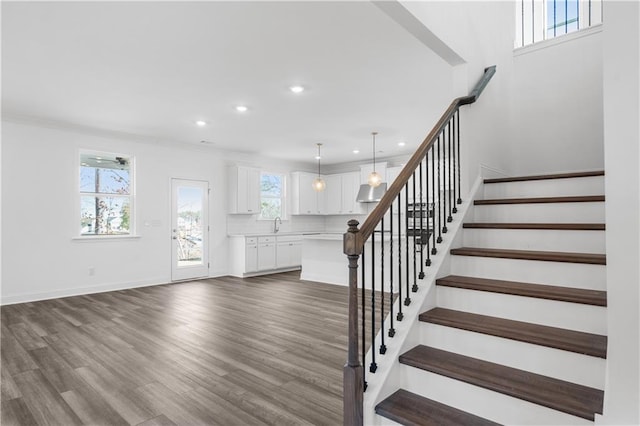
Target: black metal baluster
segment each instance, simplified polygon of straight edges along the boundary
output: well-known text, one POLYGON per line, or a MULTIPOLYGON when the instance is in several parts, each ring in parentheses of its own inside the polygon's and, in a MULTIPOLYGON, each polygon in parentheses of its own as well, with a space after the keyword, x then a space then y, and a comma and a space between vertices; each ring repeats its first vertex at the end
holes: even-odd
MULTIPOLYGON (((397 195, 398 205, 398 233, 399 237, 398 242, 398 278, 399 304, 399 308, 397 316, 397 321, 403 321, 402 302, 402 210, 401 191, 397 195)), ((407 232, 405 227, 405 238, 407 238, 406 232, 407 232)), ((408 214, 405 208, 405 216, 408 214)))
POLYGON ((448 201, 448 207, 449 211, 447 219, 447 222, 452 222, 452 206, 451 177, 451 149, 452 127, 452 120, 450 120, 448 127, 448 134, 447 151, 448 149, 447 158, 447 164, 446 168, 447 174, 447 181, 445 187, 446 192, 448 201))
POLYGON ((375 340, 375 309, 376 311, 375 302, 375 232, 371 234, 371 245, 370 249, 371 253, 371 318, 371 345, 372 361, 369 370, 371 373, 375 373, 377 369, 377 365, 375 361, 375 346, 374 348, 375 340))
POLYGON ((436 241, 436 229, 435 206, 436 201, 435 196, 436 196, 435 187, 435 143, 437 143, 437 139, 433 146, 432 144, 431 150, 432 168, 432 178, 431 182, 432 186, 432 205, 429 212, 431 220, 432 225, 433 245, 431 249, 431 254, 433 255, 437 254, 436 241))
MULTIPOLYGON (((406 290, 404 303, 408 307, 411 302, 409 295, 409 282, 410 278, 409 255, 409 196, 409 192, 408 181, 405 185, 405 208, 406 212, 405 219, 405 227, 407 231, 407 235, 405 241, 405 261, 406 275, 405 280, 406 290)), ((415 214, 415 210, 413 210, 411 214, 415 214)))
POLYGON ((420 252, 420 272, 418 276, 420 280, 424 279, 425 275, 424 270, 424 247, 425 243, 423 223, 423 219, 424 213, 426 209, 426 204, 423 198, 423 183, 422 164, 422 160, 419 165, 419 187, 420 209, 420 234, 419 238, 420 252))
MULTIPOLYGON (((447 133, 447 129, 449 126, 448 123, 442 133, 443 134, 441 146, 442 154, 442 158, 439 157, 439 164, 442 170, 440 174, 442 174, 442 185, 439 185, 442 196, 443 203, 442 204, 442 233, 448 233, 447 222, 447 207, 446 184, 446 155, 447 133)), ((440 147, 439 150, 440 153, 440 147)))
POLYGON ((424 158, 425 166, 425 184, 426 196, 425 203, 426 223, 425 242, 426 246, 427 258, 425 262, 425 266, 431 266, 431 252, 430 247, 431 229, 429 224, 430 222, 430 215, 431 205, 429 195, 429 176, 428 157, 429 153, 428 151, 424 158))
POLYGON ((384 256, 385 236, 384 219, 384 215, 381 220, 381 243, 380 241, 381 249, 380 261, 381 267, 381 300, 380 304, 381 308, 380 319, 381 345, 379 350, 381 354, 385 354, 387 349, 385 343, 385 329, 384 324, 385 320, 384 311, 384 285, 385 281, 384 266, 384 256))
POLYGON ((460 150, 460 129, 461 127, 459 114, 459 110, 460 109, 456 110, 455 115, 457 119, 457 135, 456 140, 457 138, 458 154, 458 195, 457 204, 461 204, 462 203, 461 194, 461 179, 460 175, 461 171, 460 150))
POLYGON ((452 143, 452 152, 453 168, 452 172, 453 180, 452 191, 453 189, 452 206, 453 204, 452 211, 454 214, 457 213, 456 196, 457 173, 456 164, 456 148, 455 137, 457 129, 456 117, 455 112, 452 117, 453 127, 453 135, 454 139, 452 143))
MULTIPOLYGON (((416 248, 417 244, 416 233, 416 208, 418 208, 418 212, 420 212, 419 208, 420 204, 416 202, 416 175, 415 170, 412 175, 413 201, 413 213, 412 234, 413 244, 412 249, 413 255, 412 254, 413 262, 413 282, 412 291, 415 292, 417 291, 417 261, 416 248)), ((407 295, 409 294, 407 290, 407 295)))
MULTIPOLYGON (((366 274, 365 263, 365 250, 363 249, 361 256, 361 286, 362 284, 361 293, 361 314, 362 342, 362 349, 361 353, 362 361, 361 360, 362 366, 365 366, 366 350, 366 311, 365 307, 366 303, 365 288, 365 278, 366 274)), ((363 388, 365 392, 367 388, 366 375, 366 370, 363 368, 362 372, 363 376, 363 388)))
POLYGON ((389 264, 390 286, 389 302, 390 310, 390 327, 388 331, 388 336, 393 338, 395 334, 394 323, 394 309, 393 286, 393 241, 394 237, 393 226, 393 204, 392 202, 389 209, 390 223, 390 239, 389 244, 390 248, 389 253, 389 264))
MULTIPOLYGON (((442 226, 442 218, 441 213, 442 199, 440 195, 441 191, 441 146, 442 144, 439 136, 437 140, 438 145, 437 152, 437 180, 438 202, 438 234, 437 243, 441 243, 443 241, 442 236, 443 227, 442 226)), ((442 133, 442 139, 444 139, 444 130, 442 133)))

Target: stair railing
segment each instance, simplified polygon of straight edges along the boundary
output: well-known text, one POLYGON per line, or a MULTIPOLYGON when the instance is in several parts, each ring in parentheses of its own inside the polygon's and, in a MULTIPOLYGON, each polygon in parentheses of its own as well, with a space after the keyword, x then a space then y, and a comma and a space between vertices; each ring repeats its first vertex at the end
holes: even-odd
POLYGON ((447 225, 457 211, 456 205, 461 204, 460 147, 460 107, 476 101, 494 74, 496 66, 485 68, 483 76, 469 95, 455 98, 359 229, 359 221, 350 220, 343 241, 343 249, 348 258, 349 278, 348 357, 343 370, 343 420, 345 425, 363 425, 363 394, 367 386, 364 368, 368 337, 371 347, 370 373, 377 372, 376 353, 386 353, 385 335, 390 339, 395 336, 394 321, 403 321, 403 307, 411 304, 411 293, 418 292, 418 279, 424 279, 424 266, 431 266, 431 257, 437 255, 437 245, 448 230, 447 225), (381 335, 380 348, 373 347, 378 329, 381 335), (388 323, 385 314, 385 299, 388 300, 388 323), (368 270, 365 267, 367 250, 369 254, 368 270), (360 258, 362 265, 360 272, 358 264, 360 258))

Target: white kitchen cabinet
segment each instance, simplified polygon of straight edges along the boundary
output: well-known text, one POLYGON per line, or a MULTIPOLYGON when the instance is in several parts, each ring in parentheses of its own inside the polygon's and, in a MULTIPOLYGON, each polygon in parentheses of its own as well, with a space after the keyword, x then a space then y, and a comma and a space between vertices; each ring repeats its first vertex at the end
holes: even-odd
POLYGON ((245 267, 244 271, 249 273, 258 271, 258 245, 256 237, 249 237, 245 239, 245 267))
POLYGON ((229 214, 256 214, 260 213, 260 169, 242 166, 234 166, 229 168, 229 198, 229 214))
POLYGON ((276 258, 277 248, 276 237, 267 236, 269 237, 258 237, 258 270, 260 271, 276 269, 276 258))
POLYGON ((300 236, 289 237, 288 235, 283 237, 277 237, 277 268, 290 268, 300 266, 301 262, 302 240, 300 236))
POLYGON ((342 208, 342 177, 339 173, 332 175, 328 175, 324 177, 326 185, 325 192, 326 199, 325 206, 325 213, 329 215, 334 215, 341 214, 342 208))
POLYGON ((317 174, 302 172, 295 172, 291 174, 291 206, 293 215, 321 215, 325 214, 325 191, 317 192, 312 187, 313 180, 317 177, 317 174))
POLYGON ((273 235, 252 236, 234 235, 230 237, 230 260, 229 273, 233 276, 241 277, 273 273, 288 270, 299 269, 301 264, 302 234, 293 234, 277 236, 273 235))

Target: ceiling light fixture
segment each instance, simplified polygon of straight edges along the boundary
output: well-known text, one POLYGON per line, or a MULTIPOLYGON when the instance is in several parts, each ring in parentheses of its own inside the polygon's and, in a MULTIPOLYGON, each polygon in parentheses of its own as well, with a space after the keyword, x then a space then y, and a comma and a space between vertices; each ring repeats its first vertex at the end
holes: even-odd
POLYGON ((378 132, 372 132, 373 141, 372 146, 373 144, 373 171, 369 174, 368 179, 368 184, 373 188, 379 187, 382 182, 382 178, 380 174, 376 172, 376 166, 375 151, 376 153, 375 144, 375 138, 378 132))
POLYGON ((235 107, 238 112, 246 112, 248 109, 248 107, 243 105, 239 105, 235 107))
POLYGON ((355 149, 351 152, 353 152, 353 154, 359 154, 360 151, 357 149, 355 149))
POLYGON ((402 141, 400 142, 398 142, 398 146, 403 147, 407 144, 406 143, 402 141))
POLYGON ((320 172, 320 161, 321 157, 320 152, 322 144, 323 143, 317 143, 318 151, 316 158, 318 161, 318 177, 313 180, 312 185, 313 189, 317 192, 321 192, 325 189, 326 185, 325 181, 322 178, 320 172))
POLYGON ((299 85, 294 85, 296 86, 291 86, 290 89, 292 92, 297 94, 302 92, 306 89, 304 87, 299 85))
POLYGON ((207 124, 207 122, 202 120, 198 120, 195 122, 197 126, 202 127, 206 126, 207 124))

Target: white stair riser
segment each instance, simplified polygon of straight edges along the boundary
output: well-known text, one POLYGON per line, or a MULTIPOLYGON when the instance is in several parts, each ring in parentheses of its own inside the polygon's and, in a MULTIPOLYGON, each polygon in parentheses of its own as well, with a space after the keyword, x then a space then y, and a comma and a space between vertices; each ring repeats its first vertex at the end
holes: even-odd
POLYGON ((479 222, 520 222, 543 223, 604 223, 605 217, 604 202, 585 202, 577 203, 572 202, 568 203, 541 203, 519 204, 481 205, 474 206, 474 221, 479 222))
POLYGON ((453 255, 451 259, 451 273, 457 275, 541 284, 598 290, 606 290, 606 265, 581 264, 561 262, 549 262, 526 260, 465 256, 453 255))
POLYGON ((509 249, 552 251, 560 251, 590 253, 605 253, 605 232, 599 231, 540 230, 487 229, 486 229, 464 229, 463 239, 465 247, 475 247, 509 249))
POLYGON ((593 423, 587 420, 545 407, 443 376, 406 365, 402 365, 397 371, 402 377, 406 390, 473 414, 503 424, 534 425, 588 425, 593 423))
POLYGON ((438 286, 437 291, 437 306, 444 308, 478 314, 526 322, 584 332, 606 335, 606 308, 597 306, 517 296, 512 295, 438 286))
POLYGON ((538 197, 565 196, 592 195, 600 195, 604 194, 604 176, 595 177, 573 178, 533 181, 484 184, 484 199, 501 198, 538 197))
POLYGON ((422 344, 455 353, 559 379, 599 389, 604 389, 604 384, 606 360, 599 358, 547 347, 440 325, 422 322, 419 331, 422 344))

